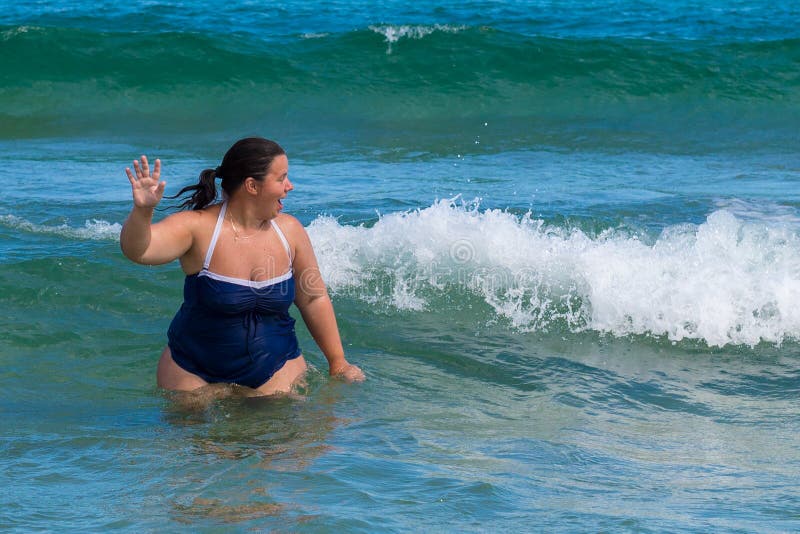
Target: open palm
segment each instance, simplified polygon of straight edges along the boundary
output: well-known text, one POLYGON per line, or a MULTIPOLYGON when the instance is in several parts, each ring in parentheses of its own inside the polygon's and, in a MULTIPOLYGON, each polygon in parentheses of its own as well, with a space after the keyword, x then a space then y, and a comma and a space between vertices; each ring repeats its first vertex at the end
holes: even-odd
POLYGON ((139 161, 134 160, 133 164, 134 168, 134 173, 128 167, 125 170, 131 184, 134 203, 135 206, 145 208, 153 208, 158 205, 163 195, 166 182, 159 182, 161 167, 161 162, 157 158, 151 175, 148 161, 146 156, 142 155, 139 161))

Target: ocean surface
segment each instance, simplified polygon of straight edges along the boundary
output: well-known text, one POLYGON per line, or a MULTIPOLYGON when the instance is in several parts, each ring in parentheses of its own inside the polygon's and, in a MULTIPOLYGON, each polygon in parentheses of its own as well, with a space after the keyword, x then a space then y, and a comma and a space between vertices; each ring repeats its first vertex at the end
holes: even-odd
POLYGON ((0 486, 0 531, 165 532, 790 532, 800 530, 800 4, 794 2, 691 0, 331 2, 0 1, 0 486), (349 360, 363 368, 368 380, 352 386, 328 379, 325 359, 298 320, 300 343, 313 368, 298 398, 226 398, 192 410, 155 386, 155 368, 170 320, 181 303, 183 275, 177 263, 156 267, 133 265, 119 251, 119 232, 132 203, 124 168, 142 153, 162 160, 168 195, 195 181, 201 169, 215 167, 234 140, 250 135, 268 136, 285 146, 295 187, 284 207, 306 225, 332 296, 349 360))

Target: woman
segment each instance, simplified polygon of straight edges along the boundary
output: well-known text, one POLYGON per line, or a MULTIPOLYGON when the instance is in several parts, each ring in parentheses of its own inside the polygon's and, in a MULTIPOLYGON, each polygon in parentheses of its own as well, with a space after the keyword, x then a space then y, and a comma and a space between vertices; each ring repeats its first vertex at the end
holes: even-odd
POLYGON ((180 205, 190 211, 180 211, 153 225, 153 211, 162 198, 166 182, 159 182, 161 163, 157 159, 151 174, 146 156, 133 162, 134 172, 125 168, 132 188, 134 206, 121 231, 120 241, 123 254, 134 262, 148 265, 163 264, 179 259, 185 273, 184 302, 168 329, 168 344, 162 352, 157 371, 158 385, 168 390, 191 391, 216 382, 234 383, 252 388, 263 395, 289 391, 308 368, 300 351, 288 309, 294 301, 310 331, 328 361, 330 374, 353 382, 365 379, 362 370, 346 361, 331 301, 324 286, 307 232, 296 218, 282 212, 282 201, 293 188, 288 176, 288 160, 281 146, 263 138, 245 138, 232 145, 219 167, 202 171, 198 184, 183 188, 176 197, 188 192, 193 194, 180 205), (220 177, 224 202, 211 204, 217 197, 215 179, 220 177))

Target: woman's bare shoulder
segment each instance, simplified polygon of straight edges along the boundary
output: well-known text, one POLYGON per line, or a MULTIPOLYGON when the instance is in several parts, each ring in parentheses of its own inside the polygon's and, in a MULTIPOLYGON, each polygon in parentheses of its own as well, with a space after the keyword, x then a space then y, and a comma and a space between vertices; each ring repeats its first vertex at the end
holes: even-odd
POLYGON ((216 221, 220 208, 220 204, 214 204, 199 210, 183 210, 170 214, 161 221, 163 223, 184 225, 193 230, 200 229, 208 225, 208 221, 216 221))
POLYGON ((295 217, 286 213, 281 213, 276 217, 275 221, 284 232, 294 235, 300 232, 305 233, 305 229, 300 221, 295 217))
POLYGON ((275 220, 281 230, 285 235, 292 249, 292 255, 297 257, 297 254, 304 254, 306 250, 310 248, 311 244, 307 233, 301 222, 295 217, 288 214, 282 213, 277 216, 275 220))

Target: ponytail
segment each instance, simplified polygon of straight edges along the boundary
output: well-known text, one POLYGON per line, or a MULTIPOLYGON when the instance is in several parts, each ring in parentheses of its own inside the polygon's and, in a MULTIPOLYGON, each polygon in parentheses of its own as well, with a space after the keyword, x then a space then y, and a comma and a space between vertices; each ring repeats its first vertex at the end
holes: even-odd
POLYGON ((221 187, 225 194, 230 198, 249 176, 262 182, 276 156, 285 155, 284 150, 275 142, 259 137, 252 137, 239 140, 227 151, 220 166, 215 169, 205 169, 200 174, 200 178, 197 184, 184 187, 175 195, 167 198, 177 198, 186 193, 194 192, 177 207, 181 209, 201 210, 216 200, 217 194, 215 181, 217 177, 222 178, 221 187))
POLYGON ((217 193, 215 181, 218 174, 218 169, 205 169, 200 174, 199 180, 198 184, 186 186, 175 195, 167 198, 177 198, 188 192, 194 191, 190 196, 177 206, 181 210, 185 209, 198 210, 203 209, 217 199, 217 193))

